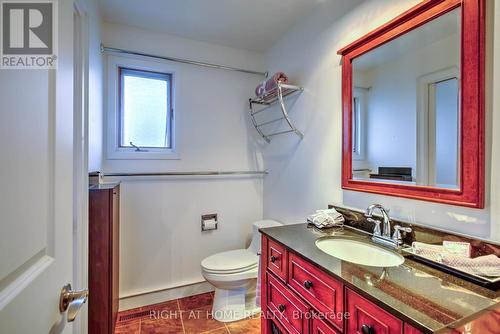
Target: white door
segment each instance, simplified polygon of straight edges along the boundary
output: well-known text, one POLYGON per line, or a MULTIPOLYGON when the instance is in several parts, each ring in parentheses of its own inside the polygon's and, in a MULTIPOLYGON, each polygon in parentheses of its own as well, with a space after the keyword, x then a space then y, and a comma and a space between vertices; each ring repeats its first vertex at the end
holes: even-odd
POLYGON ((0 332, 5 334, 70 333, 73 327, 67 323, 66 314, 59 312, 59 300, 62 287, 72 281, 73 259, 72 213, 73 181, 73 1, 58 1, 58 69, 52 70, 0 69, 0 234, 0 332))

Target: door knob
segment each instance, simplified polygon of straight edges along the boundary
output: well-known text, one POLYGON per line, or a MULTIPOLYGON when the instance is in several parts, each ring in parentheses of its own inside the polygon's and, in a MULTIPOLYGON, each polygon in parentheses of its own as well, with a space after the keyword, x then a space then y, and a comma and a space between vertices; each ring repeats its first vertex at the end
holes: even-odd
POLYGON ((279 303, 278 308, 280 312, 284 312, 285 308, 286 308, 284 304, 280 304, 279 303))
POLYGON ((88 295, 88 289, 84 289, 75 291, 72 290, 71 284, 68 284, 62 288, 61 292, 59 305, 59 309, 61 313, 67 311, 67 321, 72 323, 75 319, 77 314, 83 305, 87 301, 88 295))
POLYGON ((272 263, 275 263, 277 259, 275 256, 271 256, 270 259, 272 263))

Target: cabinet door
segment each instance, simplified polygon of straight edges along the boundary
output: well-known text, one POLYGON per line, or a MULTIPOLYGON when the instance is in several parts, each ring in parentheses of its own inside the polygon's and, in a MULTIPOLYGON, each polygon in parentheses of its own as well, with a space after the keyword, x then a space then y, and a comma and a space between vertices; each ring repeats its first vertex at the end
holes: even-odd
POLYGON ((346 334, 403 334, 403 322, 376 305, 347 288, 346 291, 346 303, 349 316, 347 323, 346 334))
POLYGON ((88 319, 89 333, 100 333, 104 334, 113 333, 117 319, 119 302, 119 204, 119 186, 109 188, 91 188, 89 194, 89 304, 88 319))
POLYGON ((112 269, 110 262, 110 254, 109 249, 112 232, 110 219, 112 216, 110 212, 112 197, 109 190, 91 189, 89 195, 89 280, 88 319, 89 333, 99 333, 106 334, 111 333, 110 315, 111 303, 110 293, 112 269))
POLYGON ((111 217, 111 230, 112 230, 110 242, 112 246, 110 250, 112 253, 110 258, 112 262, 111 266, 112 268, 111 275, 112 275, 110 292, 111 290, 111 331, 114 333, 116 323, 118 315, 119 303, 119 195, 119 185, 112 190, 112 208, 110 209, 111 217))
POLYGON ((268 278, 267 283, 267 304, 268 308, 283 327, 291 334, 305 334, 309 333, 309 306, 299 299, 292 291, 288 289, 277 279, 272 274, 267 273, 268 278))
POLYGON ((338 334, 341 333, 337 331, 333 326, 326 322, 316 317, 313 317, 311 328, 311 334, 338 334))

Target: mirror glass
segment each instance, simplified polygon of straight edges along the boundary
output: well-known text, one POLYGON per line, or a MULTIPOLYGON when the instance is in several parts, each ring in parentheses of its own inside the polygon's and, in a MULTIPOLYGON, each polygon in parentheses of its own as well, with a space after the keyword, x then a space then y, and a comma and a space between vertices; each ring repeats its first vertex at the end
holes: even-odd
POLYGON ((457 8, 391 41, 352 60, 353 95, 352 108, 352 179, 396 183, 454 189, 460 189, 460 89, 461 11, 457 8))

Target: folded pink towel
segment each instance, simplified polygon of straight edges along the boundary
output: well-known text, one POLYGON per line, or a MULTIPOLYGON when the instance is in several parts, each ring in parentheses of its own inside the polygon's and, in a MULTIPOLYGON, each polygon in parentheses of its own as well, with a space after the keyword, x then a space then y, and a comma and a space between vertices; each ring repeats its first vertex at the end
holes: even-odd
POLYGON ((500 276, 500 258, 493 254, 478 257, 474 258, 467 258, 462 256, 456 255, 449 253, 443 253, 441 256, 441 262, 446 265, 459 269, 463 271, 479 275, 489 276, 496 277, 500 276))
POLYGON ((284 83, 288 83, 288 78, 286 74, 283 72, 276 72, 272 77, 261 83, 256 87, 255 92, 256 96, 261 96, 270 91, 276 88, 278 82, 284 83))
POLYGON ((435 261, 439 261, 441 253, 443 252, 443 246, 441 245, 428 244, 420 242, 414 242, 413 241, 412 246, 414 253, 427 258, 435 261))
POLYGON ((494 277, 500 277, 500 258, 493 254, 472 258, 451 252, 441 245, 428 244, 420 242, 413 242, 412 246, 414 253, 429 259, 471 274, 494 277))

